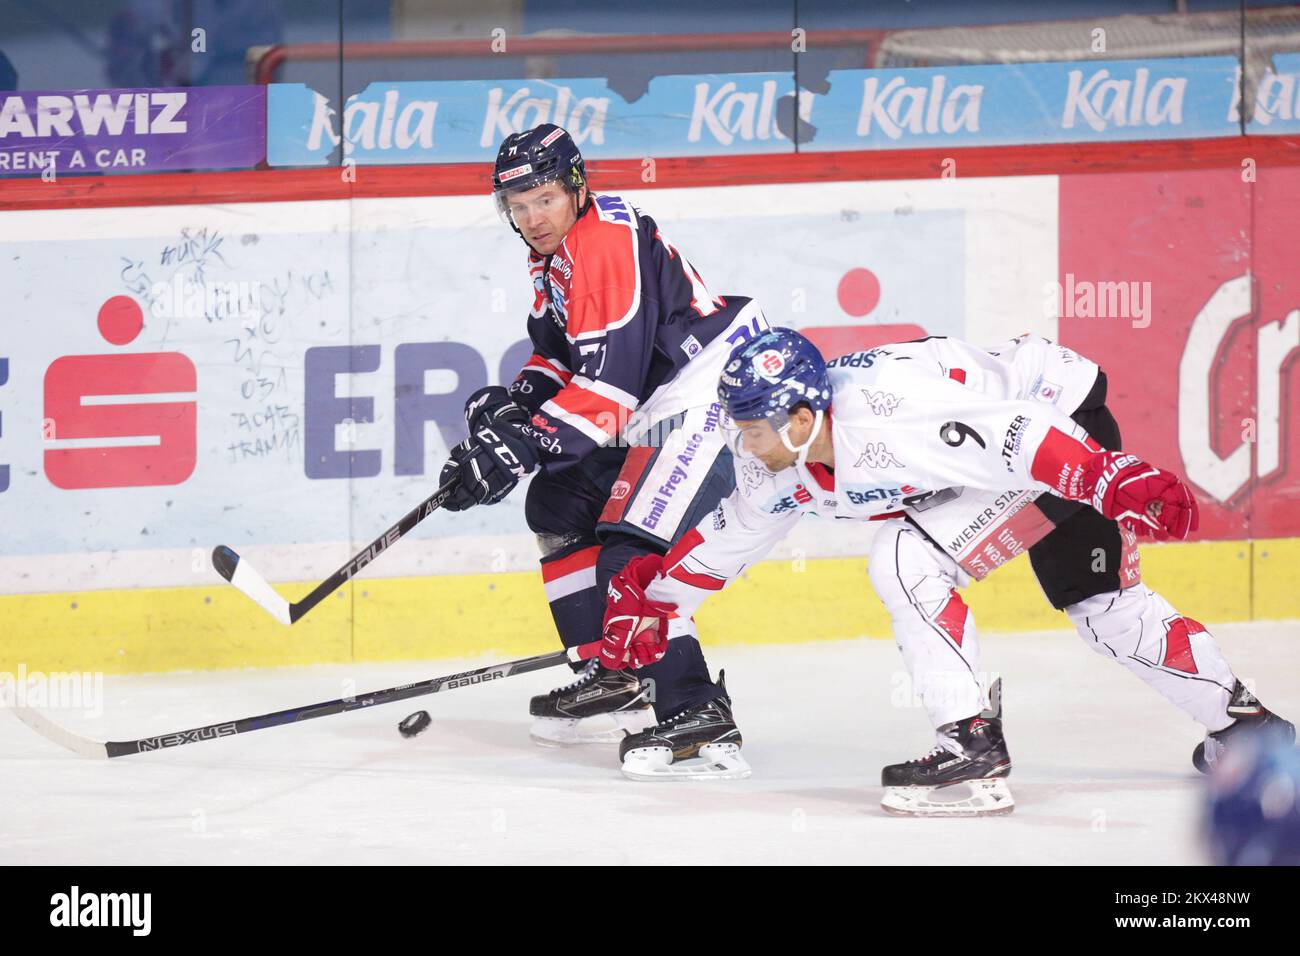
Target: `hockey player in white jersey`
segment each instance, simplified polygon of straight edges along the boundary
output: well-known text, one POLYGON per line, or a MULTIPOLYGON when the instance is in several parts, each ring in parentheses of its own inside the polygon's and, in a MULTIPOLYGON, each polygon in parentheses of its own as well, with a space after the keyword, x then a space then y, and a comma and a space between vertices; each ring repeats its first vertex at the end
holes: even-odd
MULTIPOLYGON (((718 393, 733 425, 737 489, 665 555, 640 557, 611 581, 604 634, 606 667, 638 665, 663 653, 669 618, 688 615, 766 553, 804 513, 865 520, 889 518, 870 547, 869 576, 891 616, 897 644, 937 735, 937 746, 923 758, 883 768, 884 807, 899 813, 1004 813, 1014 806, 1005 782, 1012 764, 1002 730, 999 688, 982 686, 975 622, 957 590, 1025 549, 1052 605, 1066 612, 1090 648, 1117 661, 1205 726, 1208 736, 1192 758, 1205 771, 1238 734, 1268 729, 1294 739, 1294 727, 1264 708, 1235 676, 1209 632, 1140 581, 1135 537, 1184 539, 1197 525, 1196 499, 1176 476, 1120 451, 1118 427, 1104 404, 1106 379, 1097 365, 1066 348, 1029 334, 990 351, 941 336, 854 353, 826 363, 811 343, 791 329, 776 329, 736 349, 725 366, 718 393)), ((634 776, 670 775, 679 752, 710 752, 709 724, 668 721, 623 741, 624 772, 634 776)))

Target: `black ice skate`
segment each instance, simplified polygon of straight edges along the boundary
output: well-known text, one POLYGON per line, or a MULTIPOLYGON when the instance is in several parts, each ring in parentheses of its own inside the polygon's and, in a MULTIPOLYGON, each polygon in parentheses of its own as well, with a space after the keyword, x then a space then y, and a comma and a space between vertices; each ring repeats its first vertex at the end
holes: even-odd
POLYGON ((623 773, 633 780, 714 779, 737 779, 748 777, 752 770, 739 751, 743 742, 733 717, 731 700, 725 691, 725 672, 720 672, 718 684, 723 688, 723 695, 702 705, 690 708, 641 733, 627 736, 619 746, 623 773))
POLYGON ((935 748, 919 759, 883 767, 882 784, 885 788, 881 807, 888 812, 901 815, 962 816, 1008 813, 1014 808, 1014 801, 1005 782, 1011 771, 1011 761, 1002 732, 1000 683, 998 679, 990 690, 991 706, 980 714, 941 726, 937 731, 939 742, 935 748))
POLYGON ((534 741, 547 746, 555 745, 618 742, 628 732, 635 732, 654 725, 655 719, 650 700, 650 686, 643 686, 634 674, 627 670, 612 671, 602 667, 593 659, 573 682, 531 699, 530 714, 533 719, 530 735, 534 741))
POLYGON ((1246 737, 1257 735, 1273 735, 1287 745, 1293 744, 1295 737, 1294 725, 1266 709, 1241 681, 1237 679, 1227 710, 1228 715, 1235 718, 1234 722, 1224 729, 1207 735, 1205 741, 1197 745, 1192 756, 1194 766, 1202 773, 1209 773, 1227 751, 1246 737))

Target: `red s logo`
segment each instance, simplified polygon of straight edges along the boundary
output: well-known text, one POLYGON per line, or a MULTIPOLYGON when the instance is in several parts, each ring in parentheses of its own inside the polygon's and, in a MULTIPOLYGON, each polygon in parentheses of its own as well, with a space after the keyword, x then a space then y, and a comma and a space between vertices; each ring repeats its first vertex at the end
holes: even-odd
MULTIPOLYGON (((197 390, 196 366, 181 353, 164 352, 115 355, 64 356, 51 363, 43 380, 48 447, 43 458, 46 475, 55 486, 66 489, 146 486, 179 484, 188 478, 196 465, 196 401, 177 400, 197 390), (118 396, 131 396, 135 400, 115 401, 118 396)), ((125 345, 136 339, 144 324, 140 305, 127 296, 114 296, 104 303, 97 318, 102 336, 113 345, 125 345)))

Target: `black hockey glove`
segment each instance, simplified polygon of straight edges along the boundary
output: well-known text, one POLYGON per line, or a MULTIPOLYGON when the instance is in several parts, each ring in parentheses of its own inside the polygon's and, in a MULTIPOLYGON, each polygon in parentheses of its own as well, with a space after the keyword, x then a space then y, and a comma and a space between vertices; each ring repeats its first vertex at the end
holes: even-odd
POLYGON ((539 457, 537 447, 520 433, 518 423, 502 421, 494 426, 481 426, 467 439, 453 448, 440 476, 440 484, 444 484, 459 474, 459 483, 443 507, 451 511, 461 511, 477 505, 490 505, 501 501, 525 477, 536 467, 539 457))
POLYGON ((521 424, 529 420, 529 413, 515 402, 507 389, 501 386, 487 386, 476 391, 470 395, 465 404, 464 411, 468 434, 473 435, 479 427, 485 425, 491 427, 505 421, 521 424))

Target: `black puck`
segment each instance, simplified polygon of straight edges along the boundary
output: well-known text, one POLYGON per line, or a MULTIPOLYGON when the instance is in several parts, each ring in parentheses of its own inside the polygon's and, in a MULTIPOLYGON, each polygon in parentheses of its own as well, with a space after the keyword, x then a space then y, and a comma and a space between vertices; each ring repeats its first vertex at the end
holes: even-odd
POLYGON ((428 711, 421 710, 406 717, 398 726, 399 732, 405 737, 413 737, 419 734, 429 727, 432 721, 428 711))

